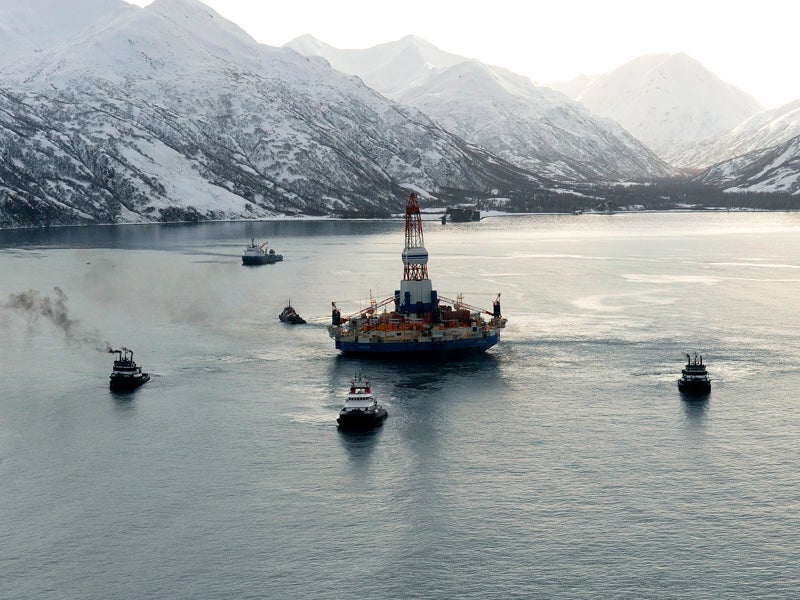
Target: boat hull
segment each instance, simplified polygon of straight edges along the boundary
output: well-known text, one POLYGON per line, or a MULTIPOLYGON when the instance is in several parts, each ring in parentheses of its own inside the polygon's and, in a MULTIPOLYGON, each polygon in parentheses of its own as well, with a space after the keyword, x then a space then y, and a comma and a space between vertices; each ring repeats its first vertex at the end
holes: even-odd
POLYGON ((253 266, 267 264, 272 264, 283 260, 282 256, 278 255, 278 257, 274 257, 242 256, 242 264, 246 266, 253 266))
POLYGON ((279 316, 279 320, 284 323, 293 325, 306 324, 306 321, 300 316, 296 313, 288 314, 284 311, 279 316))
POLYGON ((306 324, 306 321, 300 317, 292 318, 280 317, 279 315, 279 320, 284 323, 293 325, 306 324))
POLYGON ((111 376, 109 382, 109 386, 112 391, 129 391, 139 387, 150 380, 150 376, 148 374, 144 374, 140 377, 117 377, 111 376))
POLYGON ((678 382, 678 388, 681 393, 688 395, 706 395, 710 393, 711 389, 711 381, 688 381, 681 379, 678 382))
POLYGON ((453 358, 481 354, 499 342, 499 334, 462 340, 435 340, 421 341, 417 340, 394 342, 371 342, 335 340, 335 348, 350 356, 385 358, 400 357, 412 358, 417 357, 438 357, 453 358))
POLYGON ((339 429, 344 430, 361 430, 370 429, 381 426, 389 413, 383 408, 379 408, 379 410, 373 413, 362 413, 353 411, 346 413, 341 413, 337 419, 339 429))

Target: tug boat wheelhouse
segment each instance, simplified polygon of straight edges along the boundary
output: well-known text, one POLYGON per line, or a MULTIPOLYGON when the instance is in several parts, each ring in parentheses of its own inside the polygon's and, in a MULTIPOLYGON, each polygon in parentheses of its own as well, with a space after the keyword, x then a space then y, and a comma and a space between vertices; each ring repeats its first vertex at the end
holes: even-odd
POLYGON ((137 366, 133 359, 133 351, 124 348, 120 350, 110 350, 109 353, 116 353, 118 357, 113 364, 113 369, 109 379, 110 383, 110 389, 116 391, 122 391, 131 390, 140 386, 150 380, 149 374, 142 372, 141 368, 137 366))
POLYGON ((692 395, 702 395, 710 393, 711 385, 711 381, 708 375, 706 367, 703 363, 703 357, 695 353, 693 359, 687 353, 687 363, 682 371, 682 375, 678 382, 679 391, 685 394, 692 395))
POLYGON ((337 420, 339 428, 344 430, 367 429, 379 426, 388 415, 386 409, 378 404, 372 393, 368 380, 358 374, 353 376, 344 407, 340 411, 337 420))
POLYGON ((267 241, 257 246, 254 241, 254 238, 251 238, 251 243, 246 248, 242 256, 242 261, 243 265, 258 265, 275 263, 283 260, 283 256, 275 253, 274 249, 267 250, 267 241))
POLYGON ((343 317, 336 305, 332 302, 332 323, 328 328, 330 337, 334 339, 336 348, 347 354, 374 357, 450 357, 482 353, 500 341, 500 330, 505 327, 507 319, 502 318, 499 293, 494 303, 492 312, 467 305, 459 294, 455 301, 440 296, 433 288, 427 272, 428 253, 424 246, 421 214, 416 194, 411 193, 406 207, 405 226, 405 246, 402 253, 404 277, 394 295, 379 302, 372 299, 369 307, 353 315, 343 317))

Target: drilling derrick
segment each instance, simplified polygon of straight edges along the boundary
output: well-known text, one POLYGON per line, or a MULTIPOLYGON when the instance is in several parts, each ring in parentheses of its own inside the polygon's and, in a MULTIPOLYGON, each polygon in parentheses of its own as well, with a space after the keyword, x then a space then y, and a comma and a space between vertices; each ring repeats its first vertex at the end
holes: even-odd
POLYGON ((407 203, 405 218, 405 245, 402 256, 404 267, 404 280, 420 281, 428 279, 427 264, 428 254, 424 246, 422 220, 416 194, 412 192, 407 203))
POLYGON ((411 192, 406 208, 405 227, 405 244, 402 254, 402 259, 404 266, 404 276, 401 282, 400 290, 396 290, 395 294, 398 311, 403 314, 409 314, 416 313, 420 318, 438 304, 436 292, 432 290, 432 285, 427 272, 428 253, 424 246, 421 214, 416 194, 411 192))

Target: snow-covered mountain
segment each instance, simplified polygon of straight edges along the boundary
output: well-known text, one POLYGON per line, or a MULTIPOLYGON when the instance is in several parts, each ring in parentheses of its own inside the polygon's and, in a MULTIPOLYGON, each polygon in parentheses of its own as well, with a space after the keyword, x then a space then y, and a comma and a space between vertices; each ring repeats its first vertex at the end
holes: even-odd
POLYGON ((757 150, 718 164, 705 171, 697 180, 703 183, 723 188, 727 192, 779 192, 800 196, 800 135, 772 148, 757 150))
POLYGON ((444 52, 418 37, 408 36, 395 42, 360 50, 340 50, 306 35, 286 44, 302 53, 325 58, 334 68, 358 76, 366 83, 386 96, 423 111, 441 126, 521 167, 561 181, 614 181, 663 177, 674 173, 671 169, 617 124, 607 119, 599 118, 561 93, 535 85, 527 78, 501 68, 444 52))
POLYGON ((425 80, 432 72, 470 60, 464 57, 443 51, 418 36, 408 35, 398 41, 381 44, 365 50, 359 49, 339 49, 329 45, 307 34, 294 39, 285 45, 307 56, 322 56, 337 70, 358 76, 370 87, 391 98, 395 98, 405 92, 408 88, 425 80))
POLYGON ((133 6, 119 0, 28 0, 24 1, 2 0, 0 6, 0 70, 20 62, 29 62, 34 56, 98 27, 128 12, 136 10, 133 6))
POLYGON ((593 77, 582 76, 571 82, 551 85, 584 104, 594 113, 616 121, 670 164, 679 167, 697 167, 699 162, 693 155, 702 144, 713 141, 762 109, 761 105, 750 95, 721 80, 697 61, 684 54, 656 54, 638 58, 609 73, 593 77))
POLYGON ((355 78, 334 70, 324 61, 304 57, 291 50, 261 45, 197 0, 157 0, 143 9, 118 0, 26 0, 0 0, 0 20, 4 33, 0 41, 0 225, 85 222, 129 222, 173 219, 263 217, 278 214, 376 213, 402 206, 405 188, 465 195, 525 188, 536 183, 533 176, 441 129, 418 111, 387 100, 355 78))
POLYGON ((754 115, 727 133, 709 143, 700 145, 690 151, 695 164, 705 167, 748 153, 781 145, 800 134, 800 99, 775 109, 763 111, 754 115))

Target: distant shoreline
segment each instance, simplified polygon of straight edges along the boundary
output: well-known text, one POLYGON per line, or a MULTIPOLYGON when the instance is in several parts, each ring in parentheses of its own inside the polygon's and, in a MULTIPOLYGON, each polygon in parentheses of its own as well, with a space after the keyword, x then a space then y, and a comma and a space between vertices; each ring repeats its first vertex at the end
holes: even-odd
MULTIPOLYGON (((176 221, 163 221, 116 223, 54 224, 34 226, 0 227, 0 232, 5 231, 33 230, 65 228, 173 225, 195 225, 211 223, 242 223, 343 221, 388 221, 403 220, 403 214, 397 213, 387 217, 352 217, 330 216, 294 216, 284 215, 266 218, 250 219, 211 219, 176 221)), ((636 214, 677 213, 789 213, 800 212, 800 208, 788 209, 709 207, 688 207, 684 208, 626 210, 622 209, 605 211, 588 209, 583 210, 579 213, 554 211, 530 212, 506 212, 494 210, 481 211, 481 219, 523 216, 603 216, 636 214)), ((438 221, 446 209, 422 210, 423 221, 429 222, 438 221), (425 219, 431 215, 436 215, 435 218, 425 219)))

